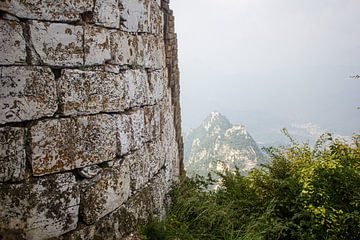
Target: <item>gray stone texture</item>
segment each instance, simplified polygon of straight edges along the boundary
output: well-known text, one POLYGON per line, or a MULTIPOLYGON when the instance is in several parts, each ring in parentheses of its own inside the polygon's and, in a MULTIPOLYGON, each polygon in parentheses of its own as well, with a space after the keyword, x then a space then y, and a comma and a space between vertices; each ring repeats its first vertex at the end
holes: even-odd
POLYGON ((0 124, 11 122, 18 122, 28 120, 33 120, 47 116, 51 116, 57 111, 57 102, 56 89, 54 76, 49 68, 43 67, 17 66, 15 67, 0 67, 0 124))
POLYGON ((117 112, 124 111, 126 106, 125 97, 126 92, 125 89, 125 82, 122 75, 99 71, 84 71, 67 69, 69 70, 63 70, 62 75, 58 82, 59 95, 60 101, 60 112, 65 115, 70 115, 93 114, 103 112, 117 112))
POLYGON ((25 177, 26 154, 25 151, 25 134, 26 132, 24 128, 12 127, 7 127, 3 128, 0 128, 0 182, 15 181, 22 181, 25 177))
POLYGON ((3 65, 15 65, 24 64, 26 60, 26 45, 22 27, 20 23, 15 21, 6 21, 0 19, 0 64, 3 65))
POLYGON ((163 30, 164 21, 163 18, 163 14, 161 10, 159 5, 153 0, 120 0, 122 8, 120 14, 123 21, 121 27, 122 30, 130 32, 145 32, 149 33, 160 34, 163 30))
POLYGON ((84 64, 84 55, 83 40, 84 30, 82 26, 77 26, 64 23, 52 23, 35 21, 31 21, 30 28, 31 43, 33 46, 33 55, 38 56, 45 65, 62 67, 81 66, 84 64))
POLYGON ((7 239, 20 239, 41 240, 59 236, 76 228, 77 227, 80 196, 79 190, 74 175, 70 173, 64 173, 43 178, 24 183, 11 185, 0 184, 1 193, 0 198, 0 207, 3 211, 0 211, 0 235, 7 239))
POLYGON ((77 21, 81 19, 81 13, 87 12, 92 10, 93 6, 93 0, 67 0, 55 1, 33 0, 4 0, 0 2, 0 10, 8 12, 21 18, 31 19, 35 19, 49 21, 62 21, 66 22, 73 21, 77 21))
POLYGON ((0 239, 125 239, 141 225, 147 223, 151 219, 164 217, 171 183, 178 181, 181 168, 182 147, 179 96, 179 76, 177 64, 177 45, 173 19, 168 0, 62 0, 58 1, 42 0, 2 0, 0 4, 0 200, 0 239))
POLYGON ((89 185, 82 188, 83 193, 81 197, 81 213, 83 221, 87 224, 91 224, 120 207, 128 198, 130 195, 130 180, 129 163, 125 161, 124 163, 119 166, 112 168, 104 169, 99 178, 96 179, 89 183, 89 185))
POLYGON ((115 139, 116 129, 114 118, 107 115, 96 115, 94 116, 87 116, 75 118, 57 119, 41 121, 30 128, 31 140, 30 138, 31 156, 31 162, 33 173, 36 176, 65 171, 111 160, 115 158, 116 154, 116 143, 115 139))

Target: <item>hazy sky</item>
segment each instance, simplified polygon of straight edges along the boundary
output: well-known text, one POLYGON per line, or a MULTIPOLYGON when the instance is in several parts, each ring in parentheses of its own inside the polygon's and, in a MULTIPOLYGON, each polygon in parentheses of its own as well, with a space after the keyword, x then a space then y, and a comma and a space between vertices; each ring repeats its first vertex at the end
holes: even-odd
POLYGON ((349 79, 350 74, 360 73, 360 0, 172 0, 171 5, 175 14, 179 45, 179 59, 180 63, 183 124, 185 128, 196 127, 207 114, 215 110, 221 112, 235 122, 243 122, 247 124, 251 119, 264 120, 264 125, 269 124, 266 119, 294 122, 313 122, 327 129, 349 134, 360 131, 360 111, 355 107, 360 106, 360 80, 349 79))

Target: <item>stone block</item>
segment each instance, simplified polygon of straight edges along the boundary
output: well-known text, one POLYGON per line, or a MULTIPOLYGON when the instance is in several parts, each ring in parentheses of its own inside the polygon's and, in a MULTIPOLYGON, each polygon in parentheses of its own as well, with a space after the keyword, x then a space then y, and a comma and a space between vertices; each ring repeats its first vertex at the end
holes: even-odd
MULTIPOLYGON (((84 30, 85 32, 84 38, 85 46, 85 65, 87 66, 96 65, 100 65, 105 63, 111 60, 111 52, 110 41, 111 31, 105 28, 92 26, 91 25, 87 25, 84 30)), ((99 1, 95 2, 98 3, 99 1)))
POLYGON ((119 28, 120 26, 120 15, 119 0, 97 0, 95 4, 94 13, 95 20, 95 24, 104 26, 110 28, 119 28))
POLYGON ((26 233, 26 221, 27 213, 29 206, 28 197, 30 192, 28 187, 24 184, 0 184, 0 210, 0 235, 4 239, 25 239, 26 233))
POLYGON ((35 179, 29 182, 18 184, 14 184, 10 185, 0 184, 1 193, 0 198, 0 206, 2 210, 0 213, 0 234, 6 237, 3 239, 22 239, 37 240, 48 239, 52 237, 57 237, 76 228, 78 220, 78 215, 80 195, 74 174, 66 173, 51 176, 39 179, 35 179))
POLYGON ((24 180, 25 174, 26 161, 25 144, 25 128, 9 127, 0 128, 0 182, 13 181, 11 182, 24 180))
POLYGON ((137 63, 138 41, 137 37, 128 33, 119 31, 115 31, 111 33, 111 45, 112 61, 114 64, 123 65, 142 65, 137 63))
POLYGON ((0 123, 17 122, 36 119, 47 116, 51 116, 57 111, 57 102, 56 89, 54 76, 49 68, 41 67, 24 67, 21 66, 17 67, 0 67, 0 123))
POLYGON ((130 178, 129 165, 126 161, 120 166, 116 167, 112 169, 105 169, 101 174, 100 178, 89 184, 89 186, 83 188, 83 192, 81 198, 81 212, 82 218, 86 224, 91 224, 120 207, 128 198, 130 195, 130 178))
POLYGON ((30 206, 27 218, 27 239, 32 240, 37 240, 46 239, 59 236, 76 228, 77 227, 80 198, 79 189, 75 177, 72 173, 66 173, 64 174, 53 175, 48 177, 36 179, 31 187, 29 199, 30 206))
POLYGON ((138 32, 147 33, 160 34, 163 30, 163 14, 158 4, 153 0, 120 0, 121 6, 122 6, 120 14, 123 21, 121 23, 121 30, 132 32, 138 32))
POLYGON ((129 163, 130 167, 130 172, 131 188, 132 194, 137 192, 140 189, 148 182, 150 178, 149 159, 147 148, 144 146, 132 154, 126 156, 124 160, 124 161, 129 163))
POLYGON ((139 57, 143 59, 143 64, 145 68, 152 69, 161 69, 165 68, 165 46, 163 38, 158 36, 150 35, 142 35, 144 36, 140 36, 139 45, 142 46, 144 54, 144 55, 139 57))
POLYGON ((60 103, 60 110, 62 114, 67 115, 92 114, 103 112, 119 112, 124 110, 127 105, 125 97, 126 92, 125 83, 122 75, 98 71, 83 71, 66 69, 68 70, 63 70, 61 78, 58 81, 58 87, 60 103))
POLYGON ((133 153, 125 157, 124 161, 130 163, 130 170, 131 188, 132 192, 137 192, 145 186, 160 170, 163 167, 165 159, 165 155, 163 154, 163 150, 161 142, 157 141, 158 142, 152 142, 145 145, 140 149, 133 153))
POLYGON ((13 21, 7 21, 0 19, 0 64, 3 65, 11 65, 24 64, 26 60, 26 45, 22 27, 19 22, 13 21))
POLYGON ((163 99, 164 95, 165 88, 167 87, 167 73, 166 69, 164 70, 157 70, 149 72, 148 75, 149 90, 148 99, 148 103, 149 105, 153 105, 160 102, 163 99))
POLYGON ((163 171, 162 171, 152 179, 149 184, 148 184, 135 195, 130 197, 121 207, 89 226, 84 225, 75 231, 69 233, 60 238, 62 240, 79 240, 102 239, 106 240, 115 239, 124 239, 129 234, 137 230, 137 227, 145 224, 152 220, 159 218, 161 219, 164 215, 167 201, 166 194, 163 188, 164 180, 165 180, 163 171))
POLYGON ((35 53, 32 54, 39 57, 44 64, 52 66, 66 67, 75 66, 81 66, 84 64, 83 57, 84 59, 83 38, 84 31, 82 26, 78 26, 62 23, 48 23, 35 21, 31 21, 30 26, 30 30, 31 42, 34 48, 35 53))
POLYGON ((123 77, 125 82, 126 92, 125 99, 126 97, 126 104, 127 108, 141 107, 147 104, 148 96, 149 92, 148 77, 146 71, 142 70, 129 70, 123 73, 123 77))
POLYGON ((141 108, 131 111, 130 117, 131 119, 133 137, 133 141, 131 145, 130 145, 132 150, 136 150, 141 148, 143 145, 145 141, 145 121, 144 110, 141 108))
POLYGON ((75 118, 53 119, 54 120, 41 121, 31 127, 30 131, 31 135, 30 148, 31 146, 31 163, 34 176, 39 176, 83 167, 107 161, 113 160, 116 155, 116 128, 114 118, 108 115, 96 115, 94 116, 87 116, 75 118))
POLYGON ((145 125, 145 140, 146 142, 159 138, 161 130, 160 126, 161 116, 161 110, 158 104, 154 106, 148 106, 144 107, 145 125))
POLYGON ((20 18, 32 19, 52 21, 76 21, 81 20, 81 14, 92 10, 93 6, 93 0, 68 0, 54 1, 32 0, 5 0, 0 2, 0 10, 8 12, 20 18))
POLYGON ((117 139, 117 155, 122 156, 127 154, 132 151, 139 149, 144 145, 145 141, 145 121, 144 110, 140 108, 129 111, 127 114, 116 115, 117 135, 116 134, 117 139))
POLYGON ((116 117, 117 133, 116 138, 117 136, 117 155, 120 156, 124 155, 130 152, 132 148, 133 141, 133 137, 132 122, 130 116, 125 114, 121 114, 123 115, 117 115, 116 117))

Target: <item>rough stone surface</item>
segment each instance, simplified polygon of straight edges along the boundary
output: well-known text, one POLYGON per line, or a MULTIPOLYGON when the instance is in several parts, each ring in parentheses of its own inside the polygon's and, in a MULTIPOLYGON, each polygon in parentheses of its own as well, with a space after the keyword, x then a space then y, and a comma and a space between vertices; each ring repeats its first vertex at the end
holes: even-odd
POLYGON ((140 45, 143 49, 144 55, 139 57, 143 59, 143 64, 145 68, 152 69, 161 69, 165 67, 165 48, 163 40, 162 41, 163 38, 158 36, 150 35, 145 35, 140 38, 139 43, 139 47, 140 45))
POLYGON ((59 236, 76 228, 78 220, 78 213, 80 196, 78 187, 74 175, 70 173, 65 173, 48 177, 41 179, 36 179, 30 182, 11 185, 0 185, 1 192, 0 199, 0 206, 2 210, 0 213, 0 235, 7 239, 20 239, 41 240, 59 236))
POLYGON ((26 59, 26 44, 24 39, 22 26, 18 22, 14 21, 6 21, 0 19, 0 65, 10 65, 21 64, 25 63, 26 59))
POLYGON ((31 127, 30 131, 31 135, 31 140, 30 144, 31 150, 31 161, 33 173, 36 176, 79 168, 89 165, 111 160, 115 157, 116 153, 116 128, 114 119, 110 116, 106 115, 97 115, 95 116, 90 116, 42 121, 31 127))
POLYGON ((161 109, 158 104, 154 106, 148 106, 144 108, 145 124, 145 141, 148 142, 156 139, 159 138, 161 129, 161 109))
POLYGON ((128 198, 130 194, 130 178, 129 165, 126 161, 120 166, 116 167, 112 169, 104 169, 99 179, 88 185, 91 185, 82 189, 83 193, 81 199, 81 213, 83 221, 87 224, 91 224, 120 207, 128 198))
POLYGON ((56 89, 54 77, 50 69, 42 67, 26 67, 19 66, 15 67, 0 67, 0 124, 11 122, 20 122, 20 121, 36 119, 47 116, 51 116, 57 111, 56 96, 56 89))
MULTIPOLYGON (((105 63, 111 60, 111 55, 110 40, 111 32, 104 28, 87 25, 85 28, 85 34, 84 38, 85 44, 85 65, 100 65, 105 63)), ((101 1, 97 1, 97 3, 99 2, 101 1)))
POLYGON ((120 239, 124 239, 129 235, 136 230, 137 226, 146 224, 151 219, 161 218, 164 217, 166 206, 166 193, 163 188, 165 183, 164 171, 160 171, 142 190, 135 195, 130 197, 126 203, 119 208, 90 226, 82 225, 77 231, 71 232, 59 239, 66 240, 81 240, 100 239, 105 240, 120 239))
POLYGON ((94 14, 95 16, 95 24, 100 25, 111 28, 119 28, 120 26, 120 15, 119 0, 97 0, 95 4, 94 14))
POLYGON ((131 71, 126 71, 123 76, 126 83, 126 104, 127 108, 131 108, 143 106, 147 104, 147 100, 149 92, 148 80, 148 76, 144 70, 135 70, 131 71))
POLYGON ((145 121, 144 110, 141 108, 132 111, 130 116, 132 125, 133 141, 131 147, 132 150, 136 150, 141 148, 143 145, 145 141, 145 121))
POLYGON ((60 111, 65 115, 92 114, 102 112, 119 112, 124 110, 126 106, 125 97, 125 83, 122 75, 114 74, 106 72, 96 71, 66 70, 64 70, 61 77, 58 82, 59 95, 60 99, 60 111))
POLYGON ((33 0, 4 0, 0 2, 0 10, 8 12, 21 18, 34 19, 53 21, 77 21, 81 19, 81 13, 87 12, 92 10, 93 4, 93 0, 67 0, 55 1, 33 0))
POLYGON ((117 140, 117 155, 120 156, 124 155, 130 152, 131 148, 132 148, 133 136, 132 124, 131 119, 129 115, 123 114, 125 115, 120 115, 116 116, 116 120, 117 132, 116 136, 117 140))
POLYGON ((119 31, 115 31, 111 33, 111 41, 110 39, 111 45, 112 61, 114 64, 125 65, 139 65, 136 61, 139 50, 138 45, 138 40, 137 36, 132 35, 128 33, 119 31))
POLYGON ((77 187, 75 176, 70 173, 66 173, 35 180, 33 185, 31 186, 29 200, 31 208, 28 213, 27 220, 27 229, 26 238, 32 240, 47 239, 51 237, 56 237, 74 229, 77 227, 80 196, 78 186, 77 187))
POLYGON ((2 0, 0 4, 0 213, 0 239, 100 239, 104 240, 127 239, 138 227, 152 219, 163 218, 169 200, 167 194, 172 183, 178 181, 181 170, 182 149, 179 74, 177 58, 177 44, 172 13, 169 7, 169 0, 62 0, 58 1, 42 0, 2 0))
POLYGON ((25 128, 5 127, 7 128, 0 128, 0 182, 13 181, 19 181, 24 179, 25 175, 26 154, 25 151, 25 128))
POLYGON ((111 34, 112 61, 116 64, 132 65, 139 66, 143 66, 148 69, 161 69, 165 67, 165 48, 163 38, 164 37, 147 34, 144 34, 135 36, 131 34, 124 32, 116 31, 111 34))
POLYGON ((123 20, 121 29, 125 31, 134 32, 147 32, 156 34, 160 34, 163 28, 163 15, 158 4, 153 0, 121 0, 122 9, 120 15, 123 20))
POLYGON ((35 21, 31 21, 30 28, 31 42, 33 45, 35 53, 32 54, 39 57, 44 64, 52 66, 82 66, 84 63, 83 35, 84 31, 82 26, 78 26, 62 23, 50 23, 35 21))
POLYGON ((158 103, 162 100, 164 96, 164 92, 166 88, 166 84, 167 74, 166 76, 167 71, 165 70, 158 70, 154 71, 148 72, 149 95, 148 93, 148 103, 149 105, 153 105, 158 103))
POLYGON ((159 142, 152 142, 147 144, 143 147, 134 153, 125 157, 124 161, 130 163, 130 170, 131 188, 132 192, 137 192, 157 174, 164 165, 165 161, 165 156, 162 152, 162 144, 159 142))
POLYGON ((24 184, 0 184, 0 192, 1 190, 0 199, 0 236, 4 239, 25 239, 26 229, 27 225, 26 224, 27 212, 30 207, 29 203, 27 199, 30 193, 29 188, 24 184))

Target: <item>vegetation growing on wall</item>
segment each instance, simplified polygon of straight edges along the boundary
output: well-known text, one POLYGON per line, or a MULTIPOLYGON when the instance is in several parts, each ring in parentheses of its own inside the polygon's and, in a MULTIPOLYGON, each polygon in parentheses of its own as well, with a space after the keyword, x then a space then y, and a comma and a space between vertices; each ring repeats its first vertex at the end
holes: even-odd
POLYGON ((228 172, 222 175, 222 186, 216 191, 207 191, 207 187, 213 183, 211 179, 199 178, 187 179, 173 190, 173 204, 169 215, 164 221, 151 224, 143 231, 147 239, 288 239, 360 239, 360 135, 354 135, 352 144, 334 139, 329 135, 324 135, 313 148, 306 144, 301 145, 292 140, 292 144, 288 147, 267 149, 272 162, 262 168, 253 170, 248 176, 243 176, 238 170, 234 173, 228 172))

